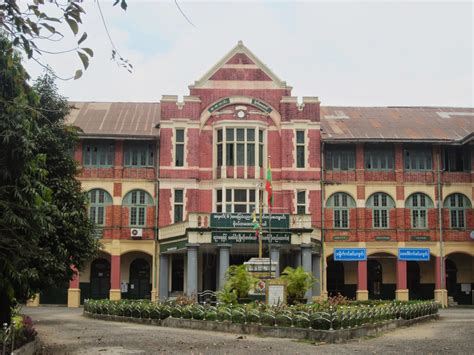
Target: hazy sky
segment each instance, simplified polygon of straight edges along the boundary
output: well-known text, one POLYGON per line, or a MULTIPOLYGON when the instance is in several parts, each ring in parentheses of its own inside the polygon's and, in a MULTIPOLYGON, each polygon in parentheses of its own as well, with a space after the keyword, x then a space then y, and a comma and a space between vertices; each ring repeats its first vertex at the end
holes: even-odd
MULTIPOLYGON (((159 101, 163 94, 187 95, 189 85, 199 78, 228 52, 240 40, 283 80, 293 87, 293 96, 319 96, 323 105, 366 106, 474 106, 473 81, 473 5, 471 1, 459 2, 404 2, 345 2, 333 1, 327 2, 225 1, 203 2, 178 0, 182 9, 195 25, 190 25, 181 14, 172 0, 162 1, 128 0, 129 7, 126 12, 104 0, 100 2, 109 30, 117 48, 135 67, 131 75, 110 60, 111 49, 95 2, 86 0, 83 4, 87 12, 82 29, 90 34, 84 45, 96 51, 91 66, 78 81, 58 82, 61 92, 71 100, 106 101, 159 101)), ((43 62, 50 64, 60 76, 71 76, 81 65, 77 55, 65 54, 42 57, 43 62)), ((58 50, 71 48, 69 35, 62 43, 44 46, 58 50)), ((33 77, 42 72, 36 63, 28 63, 27 67, 33 77)))

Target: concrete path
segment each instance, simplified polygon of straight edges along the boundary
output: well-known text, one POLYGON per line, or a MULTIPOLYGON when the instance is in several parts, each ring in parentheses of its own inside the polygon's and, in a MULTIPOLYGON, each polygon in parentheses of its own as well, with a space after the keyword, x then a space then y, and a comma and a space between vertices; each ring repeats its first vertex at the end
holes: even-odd
POLYGON ((265 338, 215 332, 186 330, 126 323, 110 322, 86 318, 82 316, 82 309, 71 309, 60 307, 40 307, 38 308, 24 308, 22 312, 31 316, 35 322, 35 326, 44 345, 42 354, 222 354, 245 354, 250 353, 259 355, 276 354, 347 354, 351 353, 372 354, 382 353, 387 354, 413 353, 424 354, 448 353, 455 354, 474 354, 474 309, 456 309, 442 310, 440 320, 427 322, 410 327, 398 329, 376 338, 358 340, 343 344, 316 344, 288 339, 265 338))

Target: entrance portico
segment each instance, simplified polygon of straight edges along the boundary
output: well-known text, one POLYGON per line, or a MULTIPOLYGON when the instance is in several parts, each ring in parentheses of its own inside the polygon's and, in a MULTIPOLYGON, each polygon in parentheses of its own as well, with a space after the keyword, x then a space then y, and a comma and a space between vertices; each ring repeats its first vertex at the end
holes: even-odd
MULTIPOLYGON (((159 298, 163 300, 181 294, 193 297, 199 292, 209 289, 215 291, 222 288, 225 282, 225 273, 230 265, 241 264, 252 258, 259 256, 259 245, 253 229, 228 229, 223 233, 222 228, 215 225, 198 225, 197 221, 211 220, 211 216, 207 214, 190 214, 189 221, 160 229, 160 247, 159 298), (174 275, 182 273, 183 277, 179 278, 174 275), (175 260, 182 260, 182 262, 172 262, 175 260)), ((313 274, 319 280, 320 272, 319 243, 310 226, 310 219, 307 215, 305 221, 293 226, 289 225, 285 232, 273 233, 275 239, 271 245, 265 241, 267 233, 262 233, 264 238, 263 249, 263 256, 271 255, 271 261, 279 263, 274 276, 278 277, 286 266, 298 267, 295 262, 297 255, 301 255, 301 266, 307 271, 313 274)), ((308 291, 307 296, 310 300, 314 290, 315 295, 320 295, 319 282, 314 288, 308 291)), ((238 214, 239 218, 248 217, 244 214, 238 214)))

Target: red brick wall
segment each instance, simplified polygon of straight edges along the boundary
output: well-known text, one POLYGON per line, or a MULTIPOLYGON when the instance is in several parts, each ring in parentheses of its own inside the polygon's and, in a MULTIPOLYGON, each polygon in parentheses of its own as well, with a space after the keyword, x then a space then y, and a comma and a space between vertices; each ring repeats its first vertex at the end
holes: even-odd
POLYGON ((172 223, 171 217, 171 213, 170 211, 172 210, 171 201, 172 192, 171 189, 160 189, 159 202, 159 226, 162 227, 168 225, 172 223))
POLYGON ((321 168, 321 134, 319 130, 314 129, 310 129, 308 133, 309 139, 308 145, 309 155, 308 159, 309 161, 309 167, 314 168, 321 168))
POLYGON ((172 128, 161 128, 160 131, 160 150, 159 148, 160 154, 160 168, 167 166, 174 166, 173 158, 173 154, 172 150, 173 148, 172 141, 172 137, 174 134, 172 128))

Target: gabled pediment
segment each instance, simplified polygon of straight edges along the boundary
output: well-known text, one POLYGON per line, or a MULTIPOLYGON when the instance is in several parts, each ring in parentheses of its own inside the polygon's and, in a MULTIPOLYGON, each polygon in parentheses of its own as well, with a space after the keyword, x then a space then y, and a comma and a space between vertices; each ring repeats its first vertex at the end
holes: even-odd
POLYGON ((288 88, 285 82, 276 75, 243 44, 240 40, 237 45, 203 76, 190 87, 190 89, 200 88, 233 89, 284 89, 288 88))

